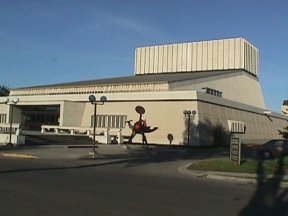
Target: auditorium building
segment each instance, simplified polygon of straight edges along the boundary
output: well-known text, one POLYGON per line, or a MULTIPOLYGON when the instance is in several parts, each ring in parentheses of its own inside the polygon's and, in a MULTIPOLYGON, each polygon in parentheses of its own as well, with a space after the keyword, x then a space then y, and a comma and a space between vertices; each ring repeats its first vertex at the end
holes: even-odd
MULTIPOLYGON (((278 133, 287 123, 288 117, 279 113, 270 112, 266 107, 259 79, 259 52, 256 47, 243 38, 228 39, 141 47, 135 49, 135 70, 133 76, 96 80, 91 80, 40 86, 12 89, 8 98, 2 96, 0 107, 0 123, 7 126, 13 111, 13 125, 19 124, 22 131, 37 131, 45 133, 93 135, 94 113, 96 107, 96 139, 103 143, 110 143, 115 140, 119 143, 125 142, 132 133, 134 123, 141 119, 147 127, 158 129, 146 134, 148 143, 155 144, 164 144, 200 146, 209 146, 219 143, 227 143, 231 134, 236 134, 241 138, 243 143, 252 144, 259 144, 271 139, 281 138, 278 133), (96 106, 89 101, 89 95, 94 95, 96 99, 96 106), (101 103, 100 98, 104 96, 108 99, 101 103), (135 107, 141 107, 142 113, 140 114, 135 107)), ((136 135, 132 143, 142 143, 142 135, 136 135)))

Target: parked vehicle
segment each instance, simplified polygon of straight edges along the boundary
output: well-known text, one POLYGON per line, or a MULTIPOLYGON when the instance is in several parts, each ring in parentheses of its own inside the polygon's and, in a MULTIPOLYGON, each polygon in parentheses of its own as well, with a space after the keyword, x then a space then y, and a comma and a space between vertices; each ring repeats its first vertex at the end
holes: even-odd
POLYGON ((278 139, 276 140, 271 140, 268 142, 262 145, 259 145, 255 146, 255 148, 257 152, 262 158, 267 159, 276 158, 284 155, 288 155, 288 141, 286 140, 278 139))

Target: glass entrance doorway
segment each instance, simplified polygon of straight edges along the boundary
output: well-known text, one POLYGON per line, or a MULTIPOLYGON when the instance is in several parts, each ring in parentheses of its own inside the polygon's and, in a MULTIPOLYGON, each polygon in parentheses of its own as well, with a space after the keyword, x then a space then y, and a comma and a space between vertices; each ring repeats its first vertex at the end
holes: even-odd
POLYGON ((24 130, 41 130, 41 126, 44 125, 59 125, 60 107, 60 105, 50 105, 48 106, 22 106, 21 109, 22 110, 21 114, 22 126, 24 130))

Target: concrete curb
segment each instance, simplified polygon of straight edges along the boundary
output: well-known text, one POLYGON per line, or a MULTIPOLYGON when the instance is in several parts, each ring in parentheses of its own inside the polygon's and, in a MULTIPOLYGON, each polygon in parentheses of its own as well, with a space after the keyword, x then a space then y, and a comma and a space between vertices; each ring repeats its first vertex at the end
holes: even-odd
MULTIPOLYGON (((242 183, 248 183, 257 184, 257 179, 260 177, 256 174, 242 173, 225 172, 205 171, 201 171, 188 169, 188 168, 193 162, 178 168, 178 171, 183 174, 186 175, 197 178, 203 178, 219 180, 228 181, 236 181, 242 183)), ((276 177, 272 175, 267 175, 269 176, 264 176, 262 177, 266 179, 264 180, 270 180, 273 178, 277 179, 281 179, 281 184, 280 182, 281 187, 287 188, 288 186, 288 175, 285 175, 281 178, 276 176, 276 177)), ((260 178, 262 178, 261 175, 260 178)))
POLYGON ((208 174, 206 172, 194 170, 192 171, 187 168, 193 163, 190 163, 184 166, 182 166, 178 168, 178 172, 183 173, 181 174, 197 178, 207 178, 208 174))
MULTIPOLYGON (((233 176, 233 173, 232 173, 228 175, 223 175, 219 174, 212 172, 214 173, 209 173, 207 174, 207 178, 212 179, 218 180, 231 181, 236 181, 242 183, 248 183, 257 184, 258 182, 257 177, 253 178, 247 178, 247 175, 246 177, 244 172, 243 175, 244 173, 243 177, 235 176, 233 176)), ((286 174, 282 180, 281 179, 280 186, 282 188, 287 188, 288 186, 288 181, 284 180, 287 176, 286 174)), ((268 181, 272 179, 267 176, 264 180, 265 181, 263 182, 268 181)), ((276 179, 275 182, 277 181, 276 179)))
POLYGON ((1 156, 6 157, 20 158, 27 159, 38 159, 40 158, 32 155, 20 154, 8 153, 4 153, 2 154, 1 155, 1 156))

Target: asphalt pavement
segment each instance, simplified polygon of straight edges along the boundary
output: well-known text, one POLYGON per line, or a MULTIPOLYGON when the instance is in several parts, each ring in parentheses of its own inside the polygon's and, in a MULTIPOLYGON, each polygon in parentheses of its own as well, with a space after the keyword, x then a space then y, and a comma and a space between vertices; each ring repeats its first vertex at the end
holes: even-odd
MULTIPOLYGON (((256 174, 234 173, 226 172, 218 172, 196 171, 187 168, 189 165, 200 160, 215 159, 229 159, 229 148, 188 148, 180 147, 152 145, 147 146, 131 144, 133 145, 107 145, 101 144, 96 146, 96 154, 93 159, 93 153, 91 155, 92 146, 78 146, 56 145, 25 145, 10 147, 2 145, 0 148, 0 157, 9 157, 25 159, 47 160, 51 159, 56 160, 81 160, 83 161, 92 159, 97 163, 117 163, 122 162, 145 163, 149 162, 151 165, 153 162, 174 163, 178 162, 179 165, 178 169, 179 173, 196 178, 208 178, 220 180, 244 182, 255 183, 259 180, 259 176, 256 174)), ((285 175, 281 177, 282 187, 288 187, 288 176, 285 175)))
MULTIPOLYGON (((148 145, 139 145, 135 144, 127 145, 121 145, 117 144, 111 145, 100 144, 95 147, 96 152, 95 159, 100 160, 128 160, 138 158, 147 158, 156 159, 164 161, 169 161, 179 159, 193 159, 195 160, 213 158, 229 158, 229 153, 227 148, 220 149, 202 148, 189 148, 173 146, 148 145)), ((2 145, 0 148, 0 155, 6 157, 12 157, 36 159, 92 159, 92 146, 58 145, 22 145, 10 147, 2 145)))
MULTIPOLYGON (((161 215, 170 216, 180 215, 185 216, 195 215, 200 216, 211 215, 215 216, 248 215, 274 215, 267 214, 265 206, 270 206, 270 202, 262 202, 255 206, 254 197, 259 195, 269 197, 274 190, 265 191, 262 187, 259 193, 252 184, 237 184, 229 182, 192 178, 179 174, 175 166, 179 162, 152 163, 137 161, 131 161, 123 163, 98 164, 97 160, 49 160, 8 158, 0 158, 0 216, 32 216, 36 215, 47 216, 67 215, 72 216, 86 215, 125 216, 157 216, 161 215), (254 211, 258 214, 246 214, 254 211)), ((280 203, 276 196, 273 200, 278 200, 273 205, 269 213, 279 208, 280 203)), ((281 212, 286 208, 282 207, 281 212)))

